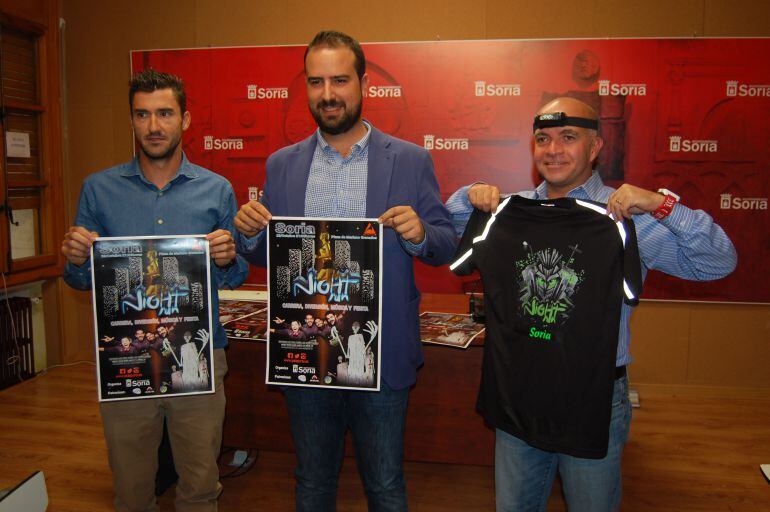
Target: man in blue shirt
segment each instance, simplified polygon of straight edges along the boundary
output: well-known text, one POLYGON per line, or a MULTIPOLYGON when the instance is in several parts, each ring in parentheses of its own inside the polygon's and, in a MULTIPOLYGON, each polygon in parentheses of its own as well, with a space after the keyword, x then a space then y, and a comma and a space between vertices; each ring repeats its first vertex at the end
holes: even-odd
MULTIPOLYGON (((737 262, 736 252, 729 238, 707 213, 690 209, 680 203, 678 196, 664 189, 653 192, 626 183, 616 190, 604 185, 593 165, 604 143, 598 133, 598 114, 587 104, 572 98, 557 98, 544 106, 535 118, 533 162, 544 180, 535 190, 518 193, 524 197, 538 199, 568 197, 607 203, 607 211, 618 217, 634 218, 643 275, 651 268, 685 279, 705 281, 722 278, 733 271, 737 262)), ((497 429, 495 455, 496 500, 498 511, 545 510, 556 471, 560 472, 569 511, 608 511, 619 509, 622 494, 621 455, 630 428, 631 408, 627 395, 626 365, 631 362, 629 351, 631 306, 624 304, 621 311, 621 321, 616 360, 616 371, 607 457, 598 460, 581 458, 539 450, 507 432, 497 429)), ((458 190, 446 201, 458 234, 462 234, 473 207, 494 212, 500 202, 500 189, 493 185, 478 183, 458 190)))
MULTIPOLYGON (((237 207, 231 185, 225 178, 187 161, 181 146, 182 134, 191 125, 183 85, 178 77, 146 69, 130 80, 129 99, 133 132, 140 149, 138 157, 131 161, 89 176, 82 187, 75 223, 65 236, 61 250, 67 260, 63 279, 72 287, 85 290, 91 287, 90 248, 96 237, 206 234, 213 262, 211 276, 212 288, 235 288, 243 282, 249 270, 246 262, 236 257, 233 236, 233 219, 237 207)), ((176 511, 217 511, 217 497, 221 491, 217 461, 220 448, 225 407, 223 380, 227 367, 224 351, 226 335, 218 319, 218 293, 212 293, 214 358, 216 393, 169 398, 107 402, 100 405, 111 470, 114 478, 115 507, 118 512, 158 511, 155 494, 155 476, 158 464, 158 449, 166 420, 179 480, 176 489, 176 511)))
POLYGON ((358 42, 344 34, 329 31, 318 33, 305 52, 306 87, 310 111, 319 129, 304 141, 276 152, 267 161, 263 200, 246 203, 236 216, 235 226, 244 236, 238 251, 255 264, 265 264, 264 228, 272 215, 303 217, 350 218, 377 217, 386 228, 383 233, 382 348, 382 383, 380 392, 351 391, 292 387, 284 390, 297 457, 296 486, 297 511, 335 511, 337 480, 344 452, 344 432, 350 427, 370 510, 407 511, 403 466, 403 439, 409 386, 415 383, 417 369, 423 362, 418 323, 419 295, 414 280, 413 257, 437 266, 450 260, 457 244, 448 213, 441 202, 431 159, 425 149, 384 134, 361 118, 362 97, 368 85, 364 55, 358 42))

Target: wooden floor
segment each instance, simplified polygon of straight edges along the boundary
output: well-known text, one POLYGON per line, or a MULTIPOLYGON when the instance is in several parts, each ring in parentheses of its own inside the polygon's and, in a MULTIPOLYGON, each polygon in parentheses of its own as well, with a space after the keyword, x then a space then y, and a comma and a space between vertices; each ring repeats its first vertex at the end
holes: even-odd
MULTIPOLYGON (((759 464, 770 462, 770 399, 700 398, 643 394, 641 409, 635 410, 631 436, 624 455, 624 511, 770 511, 770 485, 760 473, 759 464)), ((47 374, 0 392, 0 488, 9 487, 36 470, 44 470, 50 499, 49 512, 91 512, 111 509, 111 483, 96 400, 92 365, 58 368, 47 374)), ((410 506, 413 511, 485 511, 494 509, 493 474, 489 467, 407 463, 406 468, 410 506)), ((292 455, 275 452, 261 452, 255 466, 243 476, 223 480, 224 492, 220 501, 220 511, 288 511, 293 509, 292 455)), ((346 459, 340 481, 339 512, 367 510, 353 459, 346 459)), ((549 511, 566 510, 558 488, 549 503, 549 511)), ((171 490, 161 500, 163 511, 173 511, 171 490)))

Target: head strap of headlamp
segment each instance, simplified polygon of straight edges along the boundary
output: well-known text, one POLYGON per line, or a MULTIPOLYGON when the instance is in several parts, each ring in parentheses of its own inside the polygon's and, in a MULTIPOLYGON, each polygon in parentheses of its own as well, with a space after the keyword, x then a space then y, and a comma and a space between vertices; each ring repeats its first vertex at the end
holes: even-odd
POLYGON ((539 129, 554 127, 573 126, 594 130, 598 130, 599 125, 598 120, 581 117, 572 116, 568 116, 563 112, 557 112, 555 113, 548 113, 536 115, 534 119, 533 128, 533 132, 539 129))

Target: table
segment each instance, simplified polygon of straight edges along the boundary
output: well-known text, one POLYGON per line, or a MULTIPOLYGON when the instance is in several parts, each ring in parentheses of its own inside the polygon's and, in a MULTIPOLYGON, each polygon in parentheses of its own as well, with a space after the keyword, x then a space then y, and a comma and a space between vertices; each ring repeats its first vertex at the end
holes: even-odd
MULTIPOLYGON (((425 363, 410 394, 405 440, 405 459, 412 461, 437 462, 460 464, 489 465, 493 464, 494 434, 474 408, 479 384, 484 339, 476 338, 467 350, 435 345, 424 345, 425 363)), ((225 381, 227 404, 223 443, 227 447, 264 449, 274 451, 293 451, 288 416, 280 389, 265 385, 265 343, 230 341, 228 352, 229 373, 225 381)), ((467 312, 468 303, 465 295, 423 294, 421 311, 467 312)), ((351 444, 348 439, 347 453, 352 454, 351 444)))

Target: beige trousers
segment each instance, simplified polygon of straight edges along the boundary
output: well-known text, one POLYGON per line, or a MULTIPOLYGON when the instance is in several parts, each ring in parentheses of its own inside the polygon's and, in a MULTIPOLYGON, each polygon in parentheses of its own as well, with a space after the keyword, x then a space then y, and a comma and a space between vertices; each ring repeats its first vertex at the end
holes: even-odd
POLYGON ((190 396, 110 402, 100 404, 110 466, 113 474, 115 495, 115 508, 117 512, 155 512, 159 510, 155 494, 155 478, 158 466, 158 449, 162 436, 164 418, 166 418, 175 467, 179 477, 176 487, 175 507, 177 512, 215 512, 221 488, 217 460, 220 451, 225 407, 223 379, 228 369, 224 349, 215 349, 214 353, 215 393, 190 396))

